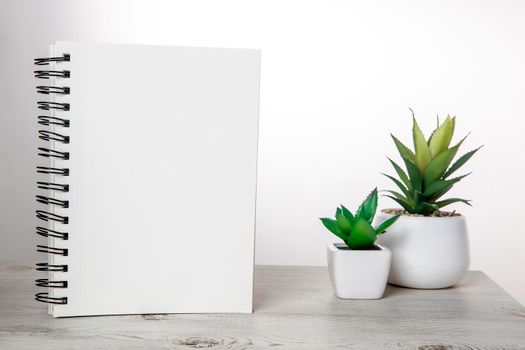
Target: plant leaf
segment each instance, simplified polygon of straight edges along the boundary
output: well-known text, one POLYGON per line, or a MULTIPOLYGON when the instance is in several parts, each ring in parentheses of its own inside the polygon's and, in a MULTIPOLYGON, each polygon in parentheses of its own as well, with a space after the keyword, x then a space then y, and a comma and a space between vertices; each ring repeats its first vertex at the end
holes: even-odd
POLYGON ((439 179, 435 181, 426 188, 424 194, 423 192, 423 196, 428 197, 432 196, 440 192, 445 191, 452 187, 454 184, 458 182, 465 177, 471 174, 469 173, 449 180, 441 180, 439 179))
POLYGON ((455 130, 456 116, 452 117, 454 118, 451 118, 451 128, 450 139, 447 141, 448 143, 449 146, 451 141, 455 130))
POLYGON ((413 140, 415 152, 415 163, 418 167, 422 174, 424 172, 427 166, 430 162, 432 158, 430 150, 426 140, 422 132, 417 123, 416 119, 413 116, 413 126, 412 130, 413 136, 413 140))
POLYGON ((427 216, 438 210, 440 208, 435 203, 431 203, 425 202, 421 201, 423 202, 418 202, 414 209, 414 213, 423 215, 427 216))
POLYGON ((353 228, 351 235, 344 242, 352 249, 367 249, 371 247, 374 243, 376 239, 376 232, 367 220, 362 216, 356 223, 353 228))
POLYGON ((341 230, 338 225, 337 221, 327 218, 320 218, 321 221, 326 228, 335 235, 340 238, 344 240, 347 238, 341 230))
POLYGON ((412 199, 410 199, 402 194, 396 191, 386 190, 384 191, 390 193, 393 195, 397 198, 401 200, 406 202, 407 203, 413 204, 411 200, 412 199))
POLYGON ((445 200, 436 202, 435 204, 440 208, 441 208, 448 205, 453 203, 460 202, 464 203, 470 206, 472 206, 470 203, 471 200, 467 200, 459 198, 450 198, 445 200))
POLYGON ((405 160, 405 163, 412 187, 413 191, 421 192, 422 190, 422 178, 421 173, 416 165, 405 160))
POLYGON ((393 159, 388 158, 395 170, 401 180, 409 190, 412 188, 412 185, 408 176, 400 166, 392 160, 393 159))
POLYGON ((403 159, 412 163, 415 163, 415 154, 392 134, 390 134, 393 140, 398 151, 403 159))
POLYGON ((390 198, 395 201, 404 208, 407 212, 412 213, 414 212, 414 207, 409 203, 405 201, 389 195, 383 195, 386 197, 390 198))
POLYGON ((481 146, 476 149, 466 153, 456 160, 444 174, 443 177, 446 178, 449 176, 467 162, 477 151, 483 147, 484 146, 481 146))
POLYGON ((369 195, 366 200, 363 209, 365 209, 361 212, 365 215, 360 216, 365 219, 370 223, 372 223, 374 216, 375 216, 378 204, 378 192, 376 187, 369 195))
POLYGON ((341 205, 341 211, 343 216, 344 216, 352 225, 354 221, 354 217, 353 215, 345 206, 341 205))
POLYGON ((439 128, 440 126, 439 115, 436 115, 436 127, 432 132, 429 138, 427 143, 430 145, 430 142, 433 137, 435 133, 439 128))
POLYGON ((344 234, 348 236, 351 233, 352 229, 352 224, 349 220, 344 217, 342 213, 340 208, 337 208, 336 215, 335 215, 337 223, 339 228, 344 234))
POLYGON ((433 182, 438 179, 442 177, 447 169, 450 163, 456 154, 460 146, 464 139, 455 146, 444 151, 439 154, 434 158, 432 160, 423 174, 423 183, 425 188, 433 182))
POLYGON ((382 173, 382 174, 390 179, 399 187, 406 197, 410 197, 410 193, 408 189, 406 188, 405 187, 400 181, 393 177, 387 174, 382 173))
POLYGON ((435 194, 428 198, 426 199, 430 202, 435 203, 435 201, 436 201, 448 192, 454 186, 449 186, 451 187, 448 187, 442 191, 435 194))
POLYGON ((449 145, 452 138, 454 128, 454 124, 455 116, 452 120, 449 115, 445 120, 432 134, 429 140, 429 147, 432 158, 446 149, 447 149, 449 145))
POLYGON ((397 220, 400 216, 400 214, 394 216, 389 218, 375 228, 376 233, 379 234, 383 234, 386 230, 388 228, 397 221, 397 220))
POLYGON ((364 218, 367 222, 371 223, 375 215, 378 203, 378 199, 377 188, 375 188, 366 198, 360 206, 356 212, 356 221, 359 221, 359 218, 364 218))

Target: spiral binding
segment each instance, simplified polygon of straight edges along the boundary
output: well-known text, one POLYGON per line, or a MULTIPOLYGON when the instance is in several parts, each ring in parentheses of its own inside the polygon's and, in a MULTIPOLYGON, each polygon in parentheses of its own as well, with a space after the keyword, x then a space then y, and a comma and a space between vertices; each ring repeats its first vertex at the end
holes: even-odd
POLYGON ((51 57, 37 58, 34 60, 34 64, 37 65, 47 65, 51 62, 59 62, 64 61, 69 62, 70 60, 70 55, 68 54, 63 54, 62 56, 56 57, 51 57))
POLYGON ((65 200, 61 200, 51 197, 44 196, 40 195, 37 195, 36 198, 37 202, 48 205, 57 205, 63 208, 69 208, 69 201, 65 200))
POLYGON ((70 107, 69 103, 62 103, 46 101, 38 101, 37 104, 39 109, 50 111, 48 110, 54 110, 69 111, 70 107))
POLYGON ((65 127, 69 127, 70 125, 70 121, 65 119, 56 117, 48 116, 38 116, 38 122, 39 124, 47 126, 54 125, 65 127))
POLYGON ((58 272, 67 272, 68 270, 68 266, 66 265, 61 265, 45 263, 37 263, 36 266, 36 270, 39 271, 58 272))
POLYGON ((47 141, 51 141, 51 140, 55 141, 59 141, 63 143, 69 143, 69 136, 67 136, 57 133, 45 130, 39 130, 39 138, 44 140, 47 141))
POLYGON ((37 173, 48 174, 52 174, 65 176, 69 176, 69 169, 65 168, 59 168, 49 167, 37 166, 37 173))
POLYGON ((64 192, 69 192, 69 185, 67 184, 62 184, 46 182, 37 182, 37 187, 40 189, 44 189, 57 191, 64 192))
MULTIPOLYGON (((69 192, 69 184, 60 182, 37 181, 37 188, 48 191, 50 195, 36 195, 36 202, 49 206, 51 210, 36 210, 36 217, 45 222, 54 222, 67 225, 69 221, 69 216, 56 214, 53 208, 69 208, 69 200, 56 198, 56 194, 69 192)), ((50 143, 50 147, 38 147, 38 156, 51 159, 68 160, 70 156, 69 152, 56 150, 52 148, 55 142, 69 145, 70 137, 52 129, 43 129, 38 131, 38 138, 50 143)), ((64 129, 70 127, 70 120, 52 115, 38 115, 38 124, 49 128, 59 127, 64 129)), ((61 67, 50 70, 34 70, 35 77, 39 79, 62 78, 70 78, 70 71, 61 67)), ((68 113, 71 104, 52 101, 37 101, 38 109, 52 113, 55 111, 68 113)), ((71 91, 69 86, 54 86, 40 85, 36 87, 37 94, 48 95, 69 95, 71 91)), ((68 241, 69 233, 40 226, 36 226, 36 234, 43 237, 68 241)), ((53 176, 68 177, 71 171, 67 168, 48 166, 37 166, 36 171, 41 174, 48 174, 53 176)), ((48 292, 35 293, 35 300, 51 304, 67 304, 67 297, 57 297, 48 292)), ((70 61, 70 54, 63 54, 63 56, 36 58, 33 63, 38 66, 44 66, 54 62, 58 67, 61 63, 70 61)), ((36 264, 36 271, 53 272, 68 272, 68 264, 56 264, 44 262, 36 264)), ((52 280, 43 278, 35 280, 36 286, 47 288, 68 288, 68 280, 52 280)), ((64 256, 68 256, 69 252, 67 248, 60 248, 49 245, 37 245, 37 251, 48 254, 64 256)))
POLYGON ((42 292, 35 294, 35 300, 51 304, 67 304, 67 297, 53 297, 49 296, 49 293, 45 292, 42 292))
POLYGON ((67 281, 51 281, 48 279, 36 279, 35 282, 36 286, 50 288, 67 288, 67 281))
POLYGON ((52 221, 64 224, 68 224, 70 219, 66 216, 59 215, 57 214, 42 210, 36 210, 36 215, 38 219, 42 220, 47 222, 52 221))
POLYGON ((52 93, 56 94, 60 94, 69 95, 70 93, 70 88, 68 87, 63 87, 45 86, 37 86, 37 93, 44 94, 48 95, 52 93))
POLYGON ((41 147, 37 149, 41 152, 37 154, 40 156, 51 158, 58 158, 66 160, 70 159, 69 158, 69 152, 63 152, 50 149, 41 147))
POLYGON ((40 252, 52 254, 66 256, 68 256, 68 249, 64 248, 59 248, 42 245, 37 245, 37 252, 40 252))
POLYGON ((63 240, 68 240, 68 233, 66 232, 62 232, 42 227, 38 226, 40 227, 36 227, 36 232, 37 234, 47 238, 52 237, 59 238, 63 240))
POLYGON ((69 78, 70 76, 70 71, 66 70, 59 71, 55 70, 36 70, 38 71, 34 71, 35 75, 36 78, 47 79, 51 77, 58 77, 69 78))

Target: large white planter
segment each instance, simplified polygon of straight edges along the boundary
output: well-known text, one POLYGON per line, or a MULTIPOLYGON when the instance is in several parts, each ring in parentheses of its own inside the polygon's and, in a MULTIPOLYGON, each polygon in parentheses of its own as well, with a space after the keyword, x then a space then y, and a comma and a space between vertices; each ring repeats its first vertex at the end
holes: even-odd
MULTIPOLYGON (((436 289, 449 287, 454 285, 464 277, 468 269, 470 261, 466 221, 463 216, 447 217, 421 217, 403 215, 388 229, 386 234, 380 236, 378 242, 392 251, 392 263, 388 283, 406 287, 425 289, 436 289)), ((373 225, 377 225, 393 215, 381 212, 376 215, 373 225)))
POLYGON ((390 267, 391 257, 391 251, 377 244, 378 250, 354 250, 338 248, 334 243, 329 243, 327 247, 328 268, 331 283, 336 296, 343 299, 378 299, 383 296, 387 281, 390 267))

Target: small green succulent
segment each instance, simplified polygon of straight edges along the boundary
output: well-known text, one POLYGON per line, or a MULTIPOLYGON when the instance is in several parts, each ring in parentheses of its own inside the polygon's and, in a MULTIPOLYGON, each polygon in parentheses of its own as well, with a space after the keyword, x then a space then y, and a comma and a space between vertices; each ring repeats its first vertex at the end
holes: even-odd
POLYGON ((376 240, 378 234, 382 234, 398 219, 399 215, 391 217, 375 228, 372 227, 372 221, 376 213, 378 202, 377 188, 371 192, 359 207, 355 213, 355 215, 342 205, 336 209, 335 220, 327 218, 320 219, 325 227, 336 236, 343 240, 348 247, 354 250, 364 250, 372 248, 376 240))
POLYGON ((438 117, 436 128, 427 141, 425 138, 415 119, 412 109, 413 125, 412 132, 415 152, 411 150, 393 135, 391 136, 405 164, 407 173, 389 157, 389 159, 400 179, 383 173, 400 188, 401 193, 396 191, 387 191, 392 195, 385 195, 395 201, 410 213, 428 216, 443 207, 453 203, 460 202, 470 205, 470 200, 458 198, 439 199, 446 193, 458 182, 470 173, 453 178, 449 177, 469 160, 481 147, 473 150, 463 155, 450 165, 461 145, 468 135, 452 147, 449 147, 454 132, 456 117, 448 116, 440 125, 438 117))

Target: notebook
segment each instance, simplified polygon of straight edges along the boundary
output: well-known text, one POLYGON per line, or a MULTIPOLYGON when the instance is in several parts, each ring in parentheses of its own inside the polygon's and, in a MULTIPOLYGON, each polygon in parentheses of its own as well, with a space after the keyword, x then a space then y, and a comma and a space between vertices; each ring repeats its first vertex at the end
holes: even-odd
POLYGON ((35 283, 40 288, 35 299, 50 304, 49 311, 54 317, 96 315, 162 313, 250 313, 252 309, 260 61, 259 50, 104 44, 58 42, 50 46, 50 56, 35 59, 35 74, 37 82, 39 136, 36 198, 37 234, 43 237, 37 248, 47 260, 36 265, 42 276, 35 283))

